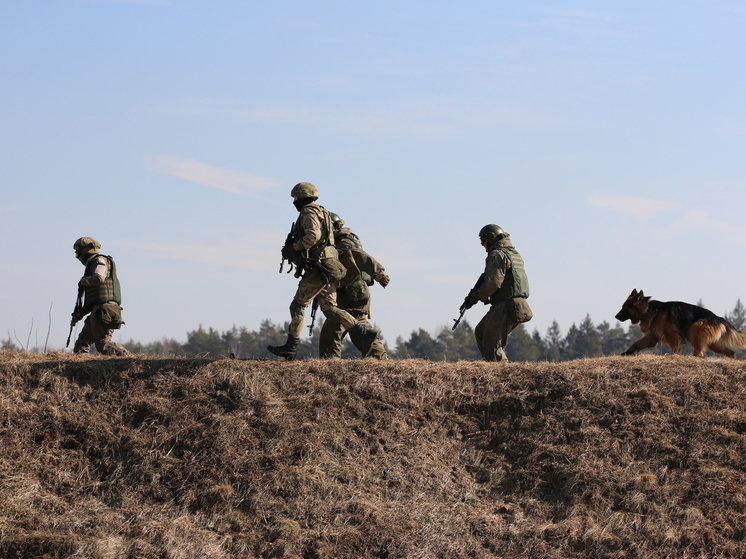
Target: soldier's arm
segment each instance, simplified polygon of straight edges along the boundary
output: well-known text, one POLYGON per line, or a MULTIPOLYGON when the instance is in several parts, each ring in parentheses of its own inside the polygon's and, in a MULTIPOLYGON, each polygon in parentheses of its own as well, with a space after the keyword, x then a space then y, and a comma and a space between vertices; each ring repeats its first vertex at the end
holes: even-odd
POLYGON ((384 287, 389 284, 389 278, 385 271, 384 267, 374 258, 362 249, 354 248, 355 249, 350 249, 356 264, 360 270, 367 273, 377 282, 384 287))
POLYGON ((321 239, 323 231, 322 222, 319 215, 315 212, 311 211, 304 211, 300 219, 301 230, 305 233, 298 241, 293 244, 293 249, 297 251, 303 251, 311 248, 321 239))
POLYGON ((487 255, 484 277, 484 281, 480 287, 476 290, 476 296, 483 302, 488 302, 491 295, 495 293, 502 285, 507 271, 507 262, 500 251, 495 251, 487 255))
POLYGON ((79 286, 84 287, 96 287, 101 285, 108 275, 109 271, 109 259, 103 256, 94 257, 94 266, 91 273, 82 277, 79 282, 79 286))

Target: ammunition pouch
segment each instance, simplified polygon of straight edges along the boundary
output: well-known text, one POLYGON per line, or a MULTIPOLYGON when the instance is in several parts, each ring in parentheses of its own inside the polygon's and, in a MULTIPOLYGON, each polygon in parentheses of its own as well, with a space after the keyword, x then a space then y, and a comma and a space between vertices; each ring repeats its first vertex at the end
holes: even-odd
POLYGON ((322 260, 318 263, 318 267, 324 270, 325 274, 325 280, 328 275, 329 282, 336 282, 344 278, 348 271, 338 258, 327 258, 322 260))
POLYGON ((326 284, 335 283, 346 276, 347 271, 337 258, 328 258, 319 261, 311 259, 303 259, 301 265, 296 268, 296 277, 306 277, 316 270, 326 284))
POLYGON ((533 313, 526 299, 524 298, 513 298, 507 302, 508 308, 508 312, 513 321, 518 324, 528 322, 533 318, 533 313))
POLYGON ((101 305, 98 312, 102 324, 109 329, 120 329, 123 323, 124 323, 122 319, 121 306, 115 302, 111 301, 101 305))

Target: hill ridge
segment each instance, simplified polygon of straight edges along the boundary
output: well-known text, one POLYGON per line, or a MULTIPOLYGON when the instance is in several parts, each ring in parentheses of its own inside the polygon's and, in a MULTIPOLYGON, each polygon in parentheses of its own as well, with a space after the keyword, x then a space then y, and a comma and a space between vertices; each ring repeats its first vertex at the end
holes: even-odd
POLYGON ((342 360, 292 362, 190 359, 81 357, 59 352, 45 355, 0 352, 0 557, 77 557, 130 559, 206 557, 370 558, 553 557, 746 557, 746 443, 745 372, 743 361, 672 356, 610 357, 558 363, 514 363, 342 360))

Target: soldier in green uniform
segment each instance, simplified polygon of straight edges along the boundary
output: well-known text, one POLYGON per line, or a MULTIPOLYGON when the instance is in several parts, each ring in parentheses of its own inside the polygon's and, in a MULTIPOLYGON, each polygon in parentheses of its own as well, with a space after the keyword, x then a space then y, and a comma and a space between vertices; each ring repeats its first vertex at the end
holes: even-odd
POLYGON ((283 248, 283 257, 288 257, 296 266, 295 276, 301 278, 295 295, 290 306, 291 319, 286 343, 281 346, 268 346, 269 352, 289 360, 294 360, 305 320, 305 311, 315 298, 318 298, 320 308, 327 319, 339 322, 345 330, 360 338, 364 356, 366 357, 379 333, 337 306, 336 293, 336 282, 346 276, 346 268, 340 263, 338 253, 334 243, 333 227, 330 214, 326 209, 315 203, 319 196, 317 188, 311 183, 304 182, 296 184, 291 191, 294 205, 300 214, 295 224, 296 235, 291 245, 283 248))
POLYGON ((121 327, 121 290, 116 271, 116 266, 112 257, 100 254, 101 244, 91 237, 82 237, 74 243, 75 256, 85 267, 84 275, 78 282, 79 291, 83 292, 83 302, 81 306, 77 306, 73 314, 72 324, 76 323, 87 315, 82 329, 74 345, 74 353, 88 353, 92 344, 103 355, 111 355, 122 356, 129 355, 127 349, 111 340, 114 330, 121 327))
POLYGON ((489 224, 482 228, 479 233, 480 242, 487 252, 485 270, 483 276, 467 297, 465 303, 468 309, 479 301, 492 306, 475 328, 476 341, 481 354, 486 361, 508 361, 505 351, 508 335, 517 325, 531 319, 533 314, 528 304, 529 286, 523 259, 514 247, 510 239, 510 235, 497 225, 489 224))
MULTIPOLYGON (((348 228, 344 227, 344 221, 336 214, 331 214, 334 227, 335 245, 340 255, 340 259, 348 273, 337 283, 337 305, 349 313, 367 327, 372 328, 368 322, 370 315, 370 287, 375 281, 385 288, 390 280, 383 267, 363 249, 359 238, 348 228)), ((321 358, 342 357, 342 341, 346 333, 343 325, 335 319, 328 319, 323 324, 320 335, 319 354, 321 358)), ((376 339, 367 356, 379 359, 389 359, 381 339, 376 339)), ((363 353, 363 342, 355 331, 350 330, 350 340, 363 353)))

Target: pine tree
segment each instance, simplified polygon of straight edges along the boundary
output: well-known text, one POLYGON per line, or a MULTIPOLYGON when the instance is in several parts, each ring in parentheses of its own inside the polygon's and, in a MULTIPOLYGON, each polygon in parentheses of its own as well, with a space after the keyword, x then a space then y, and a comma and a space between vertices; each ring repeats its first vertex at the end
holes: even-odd
POLYGON ((628 348, 630 344, 628 340, 628 336, 621 325, 617 320, 615 327, 611 328, 608 322, 604 321, 597 328, 601 338, 601 342, 602 354, 607 356, 620 354, 628 348))
POLYGON ((181 347, 186 357, 203 357, 218 358, 227 354, 227 348, 218 331, 210 327, 208 331, 204 330, 201 324, 197 330, 187 333, 187 342, 181 347))
POLYGON ((396 358, 428 358, 426 359, 441 361, 445 359, 445 347, 437 339, 433 339, 431 335, 421 327, 418 331, 412 331, 409 340, 405 342, 401 337, 397 338, 396 358))
POLYGON ((738 299, 734 308, 731 313, 726 313, 725 317, 734 327, 740 331, 746 330, 746 309, 742 303, 740 299, 738 299))
POLYGON ((565 342, 563 341, 560 327, 555 319, 547 330, 546 336, 544 340, 544 351, 542 356, 543 360, 556 362, 562 360, 563 356, 565 342))
POLYGON ((506 353, 510 361, 538 361, 541 356, 541 348, 529 334, 523 324, 519 324, 510 334, 508 338, 508 342, 505 348, 506 353))
POLYGON ((481 356, 477 347, 474 335, 474 331, 467 320, 463 320, 455 330, 444 326, 440 333, 437 337, 437 341, 444 347, 444 352, 445 360, 449 361, 468 360, 480 360, 481 356))
POLYGON ((574 359, 590 357, 597 357, 602 355, 601 335, 593 324, 589 314, 585 318, 578 328, 574 323, 568 332, 566 339, 564 359, 570 360, 574 359))

